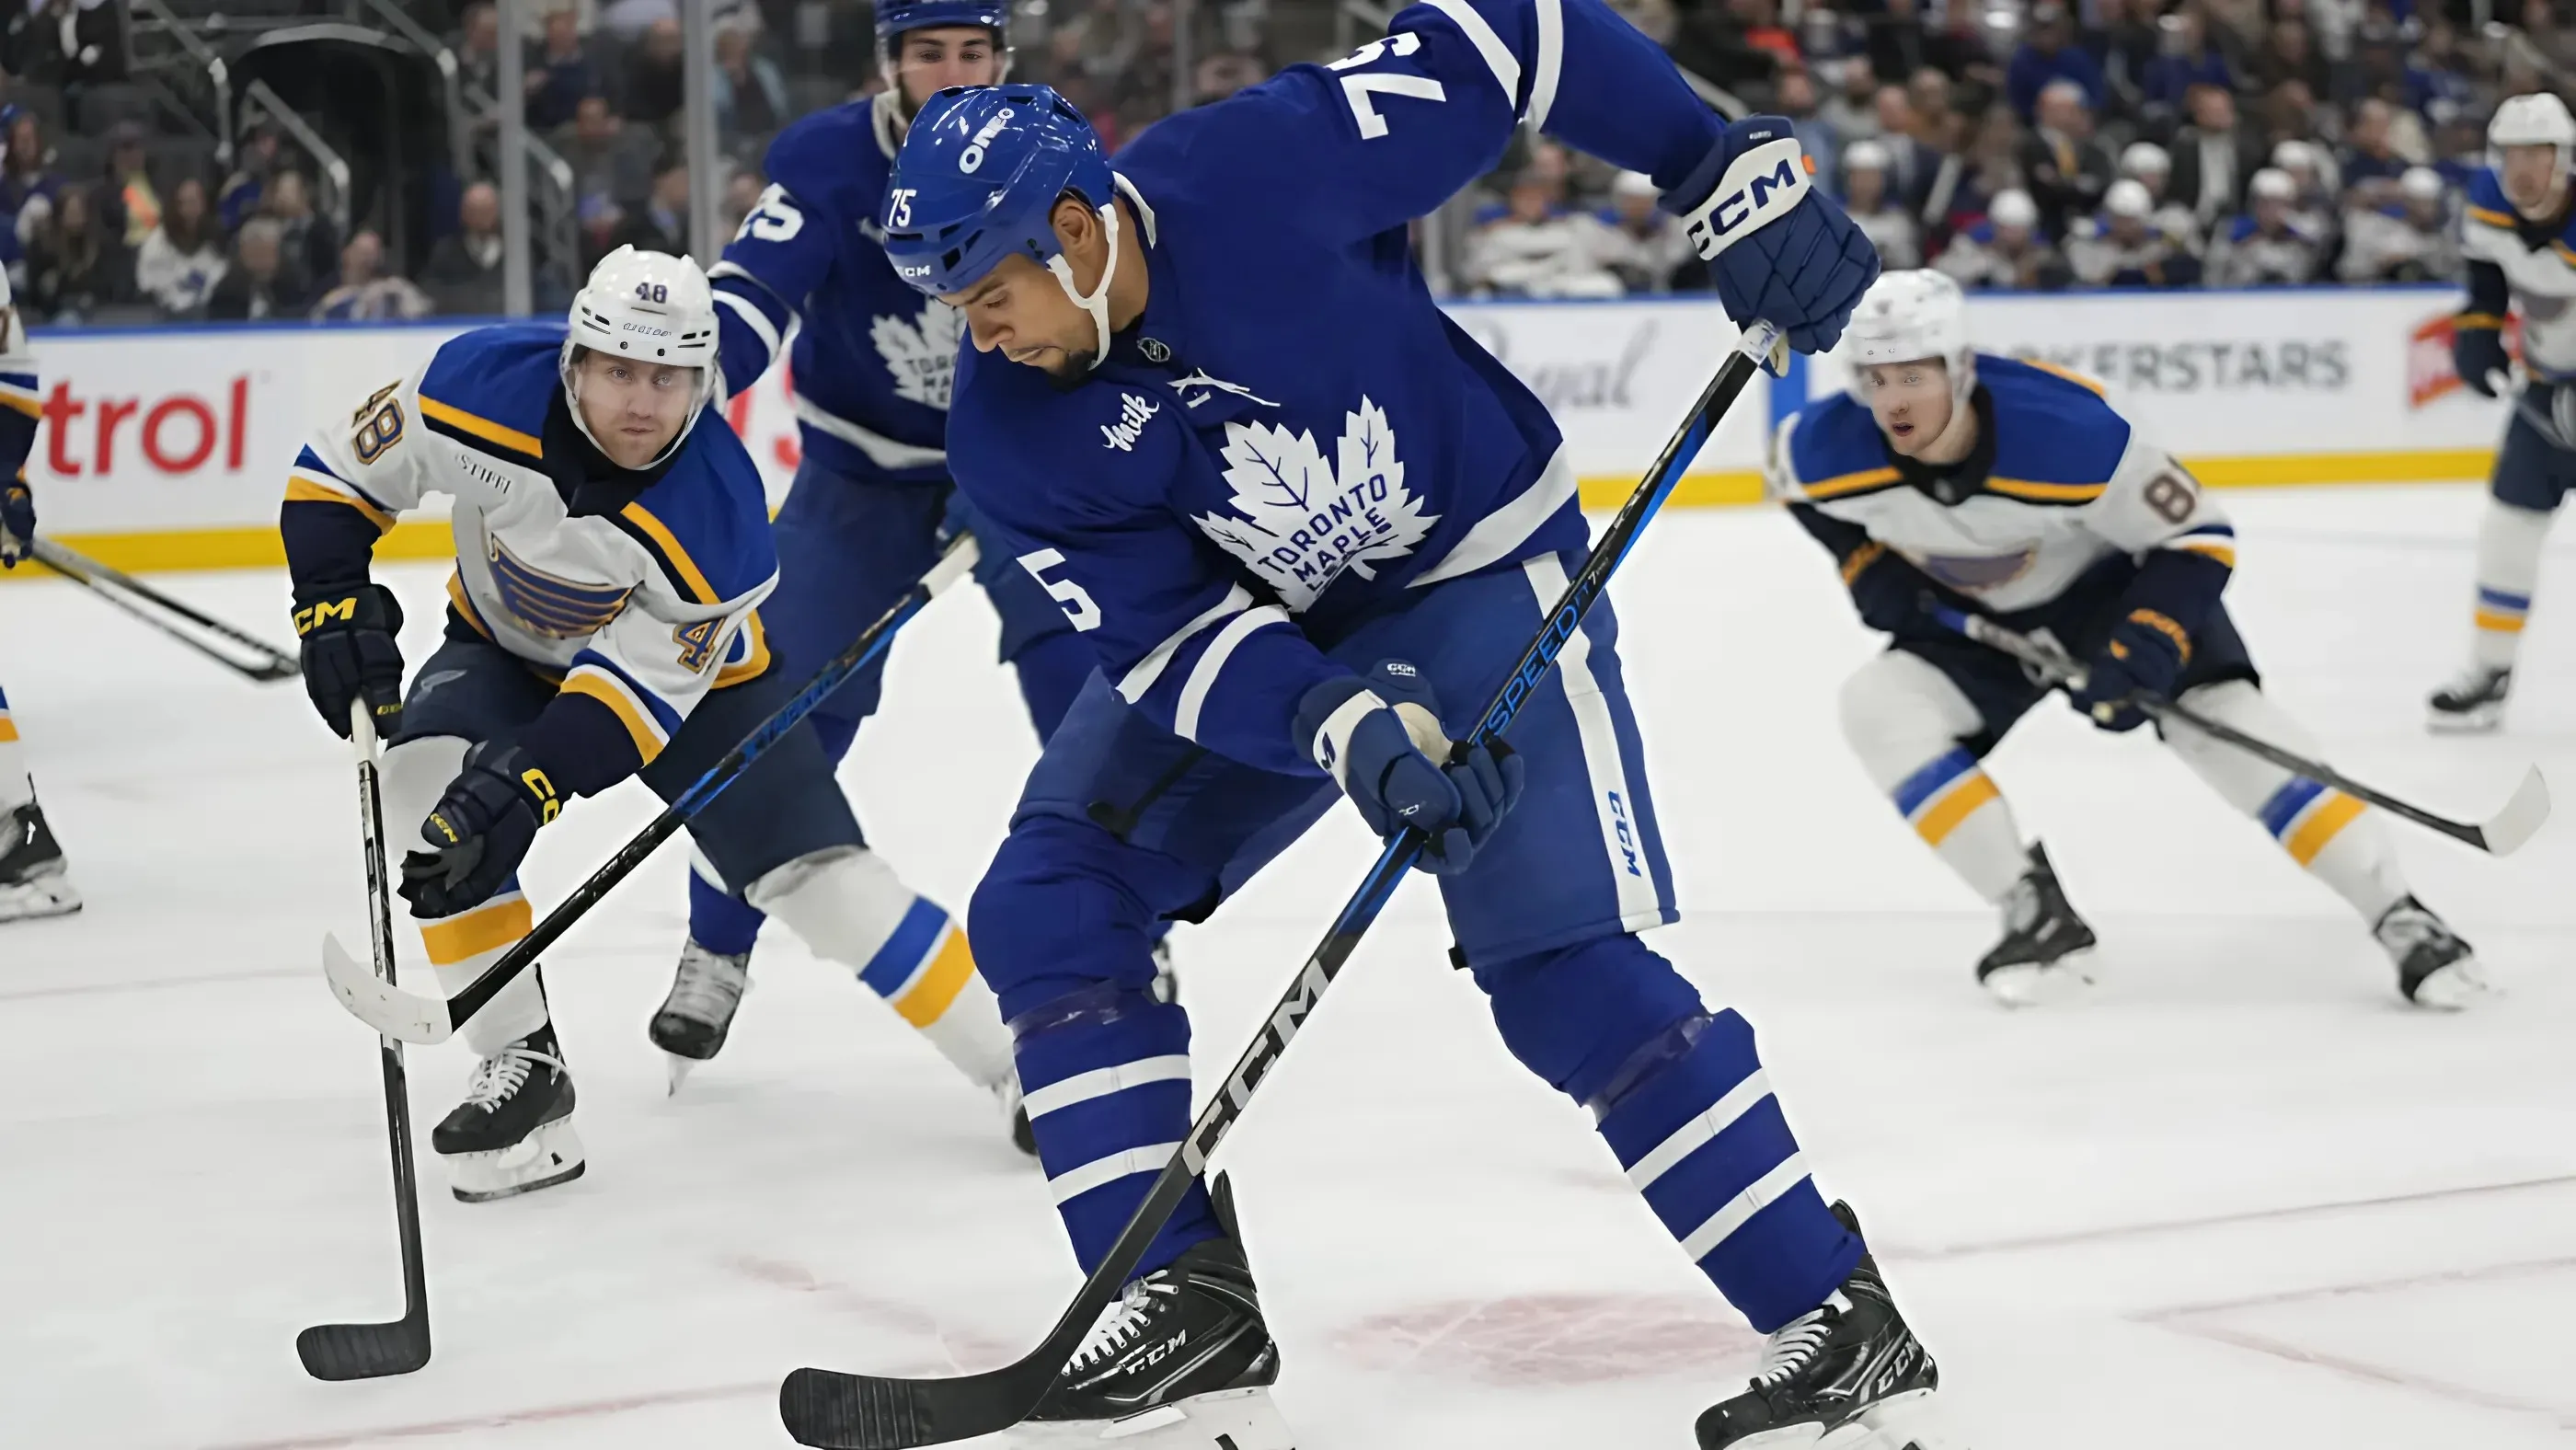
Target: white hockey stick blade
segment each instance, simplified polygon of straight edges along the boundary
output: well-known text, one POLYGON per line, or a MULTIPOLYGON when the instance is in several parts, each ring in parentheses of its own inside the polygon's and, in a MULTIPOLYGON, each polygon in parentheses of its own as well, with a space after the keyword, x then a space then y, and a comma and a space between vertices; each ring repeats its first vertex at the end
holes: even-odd
POLYGON ((2511 798, 2481 829, 2486 848, 2492 855, 2510 855, 2531 839, 2548 818, 2551 806, 2549 791, 2540 770, 2535 766, 2529 768, 2511 798))
POLYGON ((323 950, 325 975, 346 1010, 383 1036, 418 1045, 436 1045, 450 1038, 453 1030, 444 1001, 415 995, 384 982, 346 950, 333 934, 326 933, 323 950))

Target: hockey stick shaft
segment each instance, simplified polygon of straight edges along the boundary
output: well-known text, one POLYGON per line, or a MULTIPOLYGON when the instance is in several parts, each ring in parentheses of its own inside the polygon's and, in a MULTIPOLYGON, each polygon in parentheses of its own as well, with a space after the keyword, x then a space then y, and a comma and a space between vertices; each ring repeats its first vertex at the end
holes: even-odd
MULTIPOLYGON (((313 1326, 298 1337, 299 1357, 313 1376, 332 1381, 414 1371, 427 1362, 430 1348, 425 1268, 421 1236, 416 1169, 401 1041, 382 1035, 380 1057, 404 1291, 404 1316, 391 1324, 337 1324, 313 1326)), ((356 759, 374 971, 390 986, 396 979, 396 954, 391 913, 378 744, 370 705, 353 700, 351 744, 356 759)))
MULTIPOLYGON (((2547 796, 2536 771, 2530 773, 2505 810, 2485 824, 2466 822, 2442 816, 2346 776, 2330 766, 2244 732, 2175 701, 2140 693, 2127 702, 2153 720, 2178 722, 2275 765, 2466 844, 2501 856, 2519 848, 2547 815, 2547 796)), ((2087 676, 2083 666, 2062 651, 1983 617, 1944 607, 1931 611, 1942 626, 2030 665, 2057 686, 2080 690, 2087 676)))
MULTIPOLYGON (((897 1450, 995 1433, 1023 1421, 1037 1408, 1099 1315, 1115 1298, 1312 1012, 1425 847, 1422 833, 1408 829, 1389 840, 1357 892, 1348 901, 1127 1223, 1041 1346, 1011 1367, 949 1381, 880 1379, 808 1368, 795 1371, 781 1386, 780 1413, 791 1435, 804 1444, 847 1450, 897 1450)), ((1638 538, 1766 357, 1779 351, 1777 330, 1758 323, 1727 359, 1646 476, 1609 524, 1484 712, 1466 747, 1497 741, 1536 691, 1638 538)))
POLYGON ((242 675, 265 684, 300 676, 300 661, 261 640, 154 589, 138 580, 46 538, 30 539, 27 554, 54 571, 88 588, 116 607, 242 675), (173 616, 255 655, 256 661, 244 661, 210 645, 207 640, 175 626, 153 610, 173 616))
POLYGON ((937 595, 970 571, 979 556, 972 535, 960 534, 921 582, 683 793, 468 987, 446 1000, 390 991, 367 993, 362 982, 333 981, 346 1007, 379 1031, 421 1044, 441 1041, 468 1022, 619 883, 862 667, 885 649, 899 629, 937 595))

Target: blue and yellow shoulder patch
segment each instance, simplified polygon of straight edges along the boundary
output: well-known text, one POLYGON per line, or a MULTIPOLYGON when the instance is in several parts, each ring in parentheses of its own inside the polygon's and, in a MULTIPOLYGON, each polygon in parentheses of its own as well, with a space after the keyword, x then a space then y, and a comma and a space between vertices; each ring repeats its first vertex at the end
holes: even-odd
POLYGON ((419 406, 424 426, 506 462, 541 469, 545 415, 560 387, 559 360, 564 331, 562 324, 511 324, 477 329, 442 345, 424 374, 419 387, 419 406))
POLYGON ((1879 430, 1869 410, 1845 394, 1817 401, 1801 412, 1793 425, 1789 441, 1789 462, 1804 501, 1820 503, 1849 499, 1900 485, 1902 476, 1888 462, 1879 430))
POLYGON ((703 605, 719 604, 752 591, 777 572, 776 553, 764 489, 755 464, 720 416, 707 416, 692 429, 680 455, 658 481, 610 519, 652 556, 681 598, 703 605))
POLYGON ((1986 491, 2028 503, 2082 505, 2101 497, 2127 450, 2131 434, 2130 424, 2106 401, 2099 383, 2054 367, 1980 353, 1977 374, 1993 403, 1996 452, 1986 491))
POLYGON ((2465 192, 2463 215, 2467 221, 2508 230, 2514 229, 2518 219, 2517 214, 2503 191, 2500 179, 2492 167, 2480 169, 2472 178, 2465 192))

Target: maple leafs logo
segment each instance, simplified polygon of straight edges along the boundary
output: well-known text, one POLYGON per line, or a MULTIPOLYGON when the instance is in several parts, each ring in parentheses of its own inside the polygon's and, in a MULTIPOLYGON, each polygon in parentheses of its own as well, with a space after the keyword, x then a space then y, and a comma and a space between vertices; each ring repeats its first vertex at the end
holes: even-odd
POLYGON ((1394 434, 1383 411, 1364 395, 1357 411, 1346 413, 1334 460, 1327 461, 1312 432, 1243 421, 1228 422, 1222 456, 1237 518, 1213 511, 1193 520, 1210 538, 1262 577, 1289 611, 1302 613, 1348 569, 1364 580, 1376 578, 1376 565, 1408 556, 1439 520, 1405 489, 1394 434))
POLYGON ((944 411, 950 407, 955 360, 963 332, 962 312, 936 299, 928 301, 916 322, 892 315, 879 315, 872 321, 871 338, 888 367, 898 397, 944 411))

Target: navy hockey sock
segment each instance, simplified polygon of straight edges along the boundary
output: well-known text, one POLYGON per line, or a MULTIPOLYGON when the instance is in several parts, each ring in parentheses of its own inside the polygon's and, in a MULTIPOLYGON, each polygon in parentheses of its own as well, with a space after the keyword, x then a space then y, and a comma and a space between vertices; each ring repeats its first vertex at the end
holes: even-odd
MULTIPOLYGON (((1079 1262, 1087 1273, 1100 1262, 1186 1134, 1191 1118, 1188 1015, 1177 1005, 1157 1002, 1151 994, 1102 982, 1013 1018, 1017 1064, 1039 1156, 1079 1262)), ((1194 1185, 1135 1271, 1143 1275, 1167 1264, 1193 1244, 1222 1234, 1203 1184, 1194 1185)))
POLYGON ((766 916, 755 908, 715 886, 693 869, 689 875, 689 932, 691 939, 710 951, 722 956, 738 956, 750 951, 766 916))

